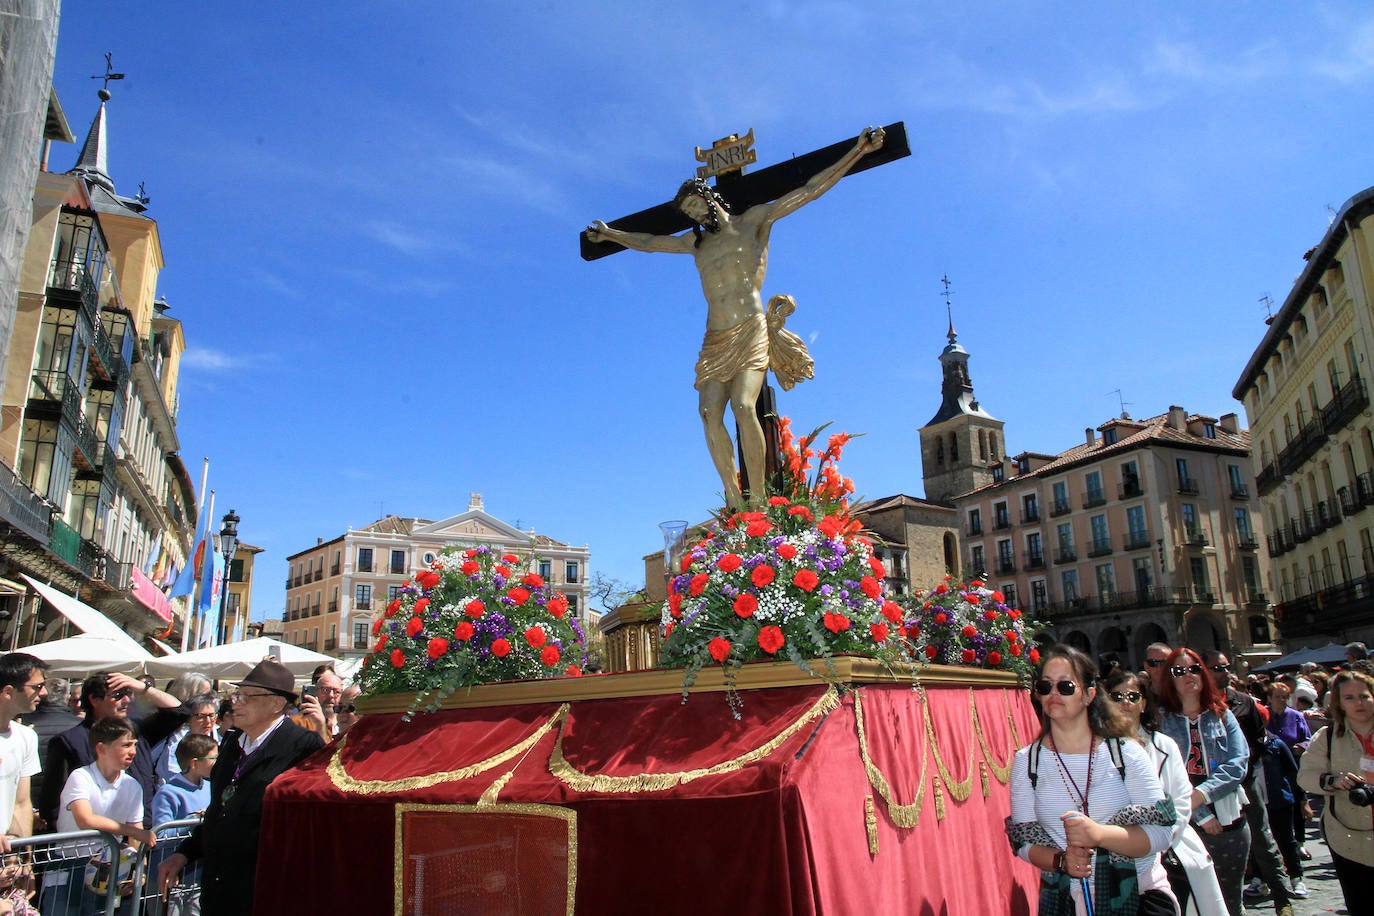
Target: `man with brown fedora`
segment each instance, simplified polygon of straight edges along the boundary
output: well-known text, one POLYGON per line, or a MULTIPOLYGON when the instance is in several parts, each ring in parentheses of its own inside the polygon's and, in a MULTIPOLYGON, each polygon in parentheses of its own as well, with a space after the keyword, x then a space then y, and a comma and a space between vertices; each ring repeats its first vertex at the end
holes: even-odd
POLYGON ((259 832, 266 788, 275 778, 324 745, 321 736, 286 719, 287 709, 296 702, 293 675, 286 667, 270 658, 259 663, 239 684, 232 696, 235 727, 225 732, 211 777, 211 800, 202 822, 158 870, 159 887, 165 899, 189 861, 203 863, 201 902, 202 916, 248 916, 252 913, 259 832))

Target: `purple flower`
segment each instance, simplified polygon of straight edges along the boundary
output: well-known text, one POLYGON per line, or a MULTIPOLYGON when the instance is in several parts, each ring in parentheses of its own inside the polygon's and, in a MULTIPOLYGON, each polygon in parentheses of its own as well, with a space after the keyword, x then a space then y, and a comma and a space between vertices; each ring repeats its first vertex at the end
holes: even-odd
POLYGON ((829 597, 834 592, 834 588, 828 584, 824 584, 818 590, 823 597, 829 597))

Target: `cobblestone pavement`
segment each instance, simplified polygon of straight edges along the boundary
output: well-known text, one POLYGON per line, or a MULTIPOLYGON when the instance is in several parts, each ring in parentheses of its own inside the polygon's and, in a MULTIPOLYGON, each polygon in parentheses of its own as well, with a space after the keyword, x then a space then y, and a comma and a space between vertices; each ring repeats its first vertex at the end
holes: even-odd
MULTIPOLYGON (((1304 862, 1304 880, 1312 895, 1306 899, 1293 899, 1294 916, 1305 916, 1309 914, 1347 914, 1341 889, 1335 873, 1327 847, 1315 830, 1309 830, 1307 847, 1313 858, 1304 862)), ((1266 895, 1261 898, 1246 898, 1246 913, 1274 912, 1273 899, 1266 895)))

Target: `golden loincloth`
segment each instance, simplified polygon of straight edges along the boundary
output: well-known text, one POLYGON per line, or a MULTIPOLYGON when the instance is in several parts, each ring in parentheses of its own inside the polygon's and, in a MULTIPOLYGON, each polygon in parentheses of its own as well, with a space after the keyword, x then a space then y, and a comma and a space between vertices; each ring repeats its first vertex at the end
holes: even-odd
POLYGON ((803 340, 783 327, 786 317, 795 310, 795 302, 790 296, 778 295, 769 300, 766 318, 763 314, 755 315, 730 328, 721 330, 707 330, 696 366, 696 388, 700 389, 708 380, 728 384, 743 371, 764 371, 771 368, 784 390, 789 390, 802 380, 813 378, 814 365, 803 340))

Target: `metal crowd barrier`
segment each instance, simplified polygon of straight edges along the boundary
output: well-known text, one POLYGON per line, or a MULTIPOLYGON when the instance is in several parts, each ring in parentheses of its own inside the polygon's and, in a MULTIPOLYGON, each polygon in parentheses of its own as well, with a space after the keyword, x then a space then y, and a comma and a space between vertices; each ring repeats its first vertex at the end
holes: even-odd
MULTIPOLYGON (((11 839, 11 854, 4 857, 4 866, 22 865, 31 871, 35 892, 29 905, 44 916, 199 916, 199 867, 189 866, 166 902, 162 901, 157 884, 157 866, 176 850, 200 819, 171 821, 154 827, 159 840, 152 850, 126 850, 118 836, 92 830, 11 839)), ((9 873, 11 868, 2 868, 0 873, 9 873)))

